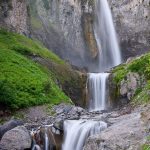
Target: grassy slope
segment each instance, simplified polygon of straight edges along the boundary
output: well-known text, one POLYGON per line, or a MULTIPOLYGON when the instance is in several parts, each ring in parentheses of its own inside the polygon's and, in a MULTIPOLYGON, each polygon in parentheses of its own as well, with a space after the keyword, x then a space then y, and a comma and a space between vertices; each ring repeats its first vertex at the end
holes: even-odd
POLYGON ((69 98, 65 95, 55 83, 53 73, 44 68, 38 64, 34 62, 25 56, 37 56, 48 59, 56 63, 56 64, 60 64, 64 65, 64 61, 63 61, 51 52, 42 46, 37 42, 32 41, 32 40, 20 35, 13 33, 9 33, 1 29, 0 32, 0 104, 5 105, 13 109, 16 109, 29 106, 42 104, 47 103, 54 103, 67 102, 69 98))
POLYGON ((117 67, 113 70, 114 76, 114 82, 119 85, 120 85, 120 82, 124 79, 127 74, 127 73, 131 72, 135 72, 142 76, 143 74, 144 76, 145 77, 147 81, 145 87, 143 89, 139 89, 137 90, 135 95, 133 99, 133 102, 139 104, 150 102, 150 53, 148 53, 138 58, 133 60, 128 64, 124 64, 117 67))

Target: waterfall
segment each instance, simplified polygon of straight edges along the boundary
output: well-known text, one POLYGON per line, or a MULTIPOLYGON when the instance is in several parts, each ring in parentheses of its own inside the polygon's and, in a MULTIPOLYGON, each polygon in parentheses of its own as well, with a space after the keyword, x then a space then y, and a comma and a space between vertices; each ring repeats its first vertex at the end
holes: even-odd
MULTIPOLYGON (((115 30, 113 23, 111 12, 107 0, 96 0, 95 5, 95 10, 96 14, 95 16, 94 31, 99 51, 99 64, 96 69, 95 72, 100 72, 98 73, 89 73, 88 78, 88 82, 89 100, 89 111, 97 111, 106 109, 107 93, 106 91, 107 87, 107 79, 109 75, 109 73, 102 73, 117 65, 121 63, 121 57, 115 30)), ((107 124, 104 122, 89 121, 81 120, 76 120, 72 121, 66 120, 64 123, 65 135, 64 133, 65 139, 62 148, 64 150, 82 150, 85 143, 85 141, 88 137, 88 136, 99 133, 107 127, 107 124)))
POLYGON ((83 120, 66 120, 64 123, 64 132, 65 140, 62 146, 62 150, 82 150, 86 139, 91 135, 98 133, 99 133, 106 128, 107 128, 107 124, 104 122, 91 121, 83 120))
POLYGON ((107 0, 96 0, 95 5, 95 16, 94 31, 99 51, 99 64, 96 70, 94 70, 101 73, 91 73, 90 72, 88 79, 88 83, 90 99, 89 110, 92 111, 102 110, 106 108, 106 102, 107 98, 106 91, 106 81, 108 77, 108 73, 102 73, 102 72, 106 71, 115 66, 120 64, 121 62, 121 56, 119 47, 115 30, 111 13, 107 0))
POLYGON ((89 73, 88 81, 90 94, 90 98, 88 99, 90 99, 89 103, 90 101, 89 107, 89 111, 93 111, 104 110, 106 107, 107 94, 106 93, 106 82, 109 75, 109 73, 89 73))
POLYGON ((121 56, 116 34, 114 26, 110 8, 109 7, 107 0, 96 0, 95 9, 95 17, 94 30, 95 36, 97 43, 99 51, 99 65, 97 69, 98 72, 103 72, 121 63, 121 56))

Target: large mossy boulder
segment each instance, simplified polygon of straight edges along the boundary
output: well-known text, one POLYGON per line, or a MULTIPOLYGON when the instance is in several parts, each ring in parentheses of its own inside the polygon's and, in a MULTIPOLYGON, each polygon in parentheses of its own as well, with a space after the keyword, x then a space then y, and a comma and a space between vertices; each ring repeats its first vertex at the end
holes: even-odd
POLYGON ((110 97, 110 102, 113 106, 125 104, 129 102, 131 102, 135 104, 139 104, 148 103, 150 99, 150 81, 149 83, 150 77, 150 52, 139 57, 133 59, 119 66, 112 69, 111 74, 109 79, 110 81, 109 85, 110 97))

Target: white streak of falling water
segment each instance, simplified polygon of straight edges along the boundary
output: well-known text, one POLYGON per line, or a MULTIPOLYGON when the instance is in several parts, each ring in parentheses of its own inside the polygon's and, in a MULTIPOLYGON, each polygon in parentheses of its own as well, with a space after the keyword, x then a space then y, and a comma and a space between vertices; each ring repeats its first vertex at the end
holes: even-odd
POLYGON ((101 72, 103 72, 121 63, 121 56, 118 42, 114 26, 112 16, 111 11, 108 4, 107 0, 96 0, 95 9, 95 18, 94 31, 98 47, 99 51, 99 66, 96 70, 96 71, 101 72))
POLYGON ((49 150, 49 139, 47 133, 48 135, 47 131, 47 127, 45 130, 45 146, 44 150, 49 150))
POLYGON ((109 73, 89 73, 88 82, 89 90, 90 102, 89 107, 89 111, 93 111, 104 110, 106 107, 107 94, 106 89, 106 85, 107 79, 109 75, 109 73))
POLYGON ((62 150, 82 150, 85 143, 85 140, 91 135, 95 135, 93 134, 99 133, 106 128, 107 128, 107 124, 104 122, 91 121, 81 120, 66 120, 64 123, 64 135, 65 139, 63 144, 62 146, 62 150))

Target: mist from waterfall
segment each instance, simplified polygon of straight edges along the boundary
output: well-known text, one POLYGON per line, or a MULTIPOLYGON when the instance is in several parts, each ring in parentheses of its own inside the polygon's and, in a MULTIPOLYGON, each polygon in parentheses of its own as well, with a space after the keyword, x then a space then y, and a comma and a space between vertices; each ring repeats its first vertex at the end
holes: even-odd
POLYGON ((96 69, 96 71, 101 72, 102 72, 106 71, 115 66, 116 66, 121 63, 121 55, 117 38, 115 28, 113 22, 111 11, 108 4, 107 0, 96 0, 95 5, 95 16, 94 31, 97 44, 99 51, 99 65, 96 69))

